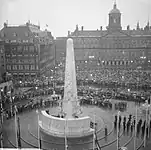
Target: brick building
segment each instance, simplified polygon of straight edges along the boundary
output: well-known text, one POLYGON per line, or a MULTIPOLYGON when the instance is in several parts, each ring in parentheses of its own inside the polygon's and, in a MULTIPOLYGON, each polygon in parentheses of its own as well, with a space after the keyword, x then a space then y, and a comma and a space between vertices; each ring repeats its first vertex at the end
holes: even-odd
POLYGON ((5 59, 4 46, 4 42, 1 38, 0 41, 0 84, 2 81, 2 77, 5 72, 6 72, 5 67, 5 59))
POLYGON ((25 25, 17 26, 9 26, 5 23, 4 22, 4 27, 0 32, 0 36, 3 41, 2 47, 4 48, 5 57, 5 61, 6 71, 11 74, 15 77, 22 79, 24 79, 32 77, 36 77, 42 75, 46 75, 48 71, 46 70, 51 67, 51 63, 53 59, 52 55, 53 53, 52 44, 53 46, 53 38, 50 32, 46 30, 44 31, 40 30, 40 26, 38 26, 34 25, 29 22, 28 21, 25 25))
MULTIPOLYGON (((100 29, 94 30, 84 30, 83 25, 80 30, 77 24, 75 31, 71 32, 72 33, 68 32, 68 37, 70 37, 74 40, 75 56, 76 63, 77 69, 96 69, 103 68, 128 69, 126 68, 135 69, 151 69, 151 27, 148 22, 144 28, 140 28, 139 23, 140 22, 136 23, 136 29, 130 29, 130 26, 128 25, 126 30, 122 29, 121 22, 121 15, 120 11, 117 7, 116 3, 115 3, 112 10, 109 13, 109 21, 108 25, 104 31, 102 25, 100 29)), ((65 46, 67 37, 58 37, 56 40, 57 49, 56 56, 60 61, 65 55, 65 46)))

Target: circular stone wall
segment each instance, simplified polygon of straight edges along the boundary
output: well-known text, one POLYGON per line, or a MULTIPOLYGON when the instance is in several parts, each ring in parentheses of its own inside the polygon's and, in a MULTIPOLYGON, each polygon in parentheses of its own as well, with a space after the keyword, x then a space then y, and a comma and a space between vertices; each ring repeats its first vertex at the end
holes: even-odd
POLYGON ((59 137, 64 137, 66 132, 66 136, 69 137, 77 137, 88 136, 92 134, 93 134, 94 129, 90 128, 90 122, 91 120, 89 116, 79 118, 75 118, 67 119, 55 117, 46 113, 46 111, 41 111, 41 113, 39 115, 39 125, 42 131, 48 134, 59 137))

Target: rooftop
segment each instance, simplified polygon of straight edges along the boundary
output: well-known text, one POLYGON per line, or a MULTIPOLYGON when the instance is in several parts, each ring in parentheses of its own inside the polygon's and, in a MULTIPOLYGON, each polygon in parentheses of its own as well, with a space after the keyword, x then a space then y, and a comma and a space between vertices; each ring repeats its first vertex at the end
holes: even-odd
POLYGON ((111 10, 109 14, 117 14, 121 12, 119 11, 121 10, 117 9, 117 6, 115 2, 112 10, 111 10))

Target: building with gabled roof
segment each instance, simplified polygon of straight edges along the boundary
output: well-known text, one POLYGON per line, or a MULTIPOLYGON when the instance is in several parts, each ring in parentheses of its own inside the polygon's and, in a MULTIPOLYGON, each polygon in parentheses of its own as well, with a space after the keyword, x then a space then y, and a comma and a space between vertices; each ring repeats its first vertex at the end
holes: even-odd
POLYGON ((4 23, 4 27, 0 32, 0 36, 1 38, 4 42, 3 46, 4 46, 5 57, 5 61, 6 71, 10 73, 15 77, 19 77, 21 79, 25 79, 30 77, 34 77, 42 75, 47 75, 45 74, 49 73, 49 68, 51 68, 51 63, 53 60, 53 56, 52 58, 53 52, 53 37, 50 32, 46 30, 44 31, 40 30, 40 26, 38 26, 34 25, 29 22, 28 21, 25 25, 15 26, 11 26, 4 23))
POLYGON ((0 37, 0 84, 3 80, 3 74, 6 72, 5 67, 5 57, 4 48, 3 44, 4 46, 4 42, 0 37))

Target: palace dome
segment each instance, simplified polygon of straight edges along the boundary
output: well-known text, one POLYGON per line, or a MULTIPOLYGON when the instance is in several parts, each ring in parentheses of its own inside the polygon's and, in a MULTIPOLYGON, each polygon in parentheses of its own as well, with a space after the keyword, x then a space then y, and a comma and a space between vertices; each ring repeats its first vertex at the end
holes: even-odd
POLYGON ((119 14, 121 12, 119 11, 121 10, 117 9, 116 4, 115 2, 113 9, 110 11, 109 15, 110 14, 117 14, 118 13, 119 14))

